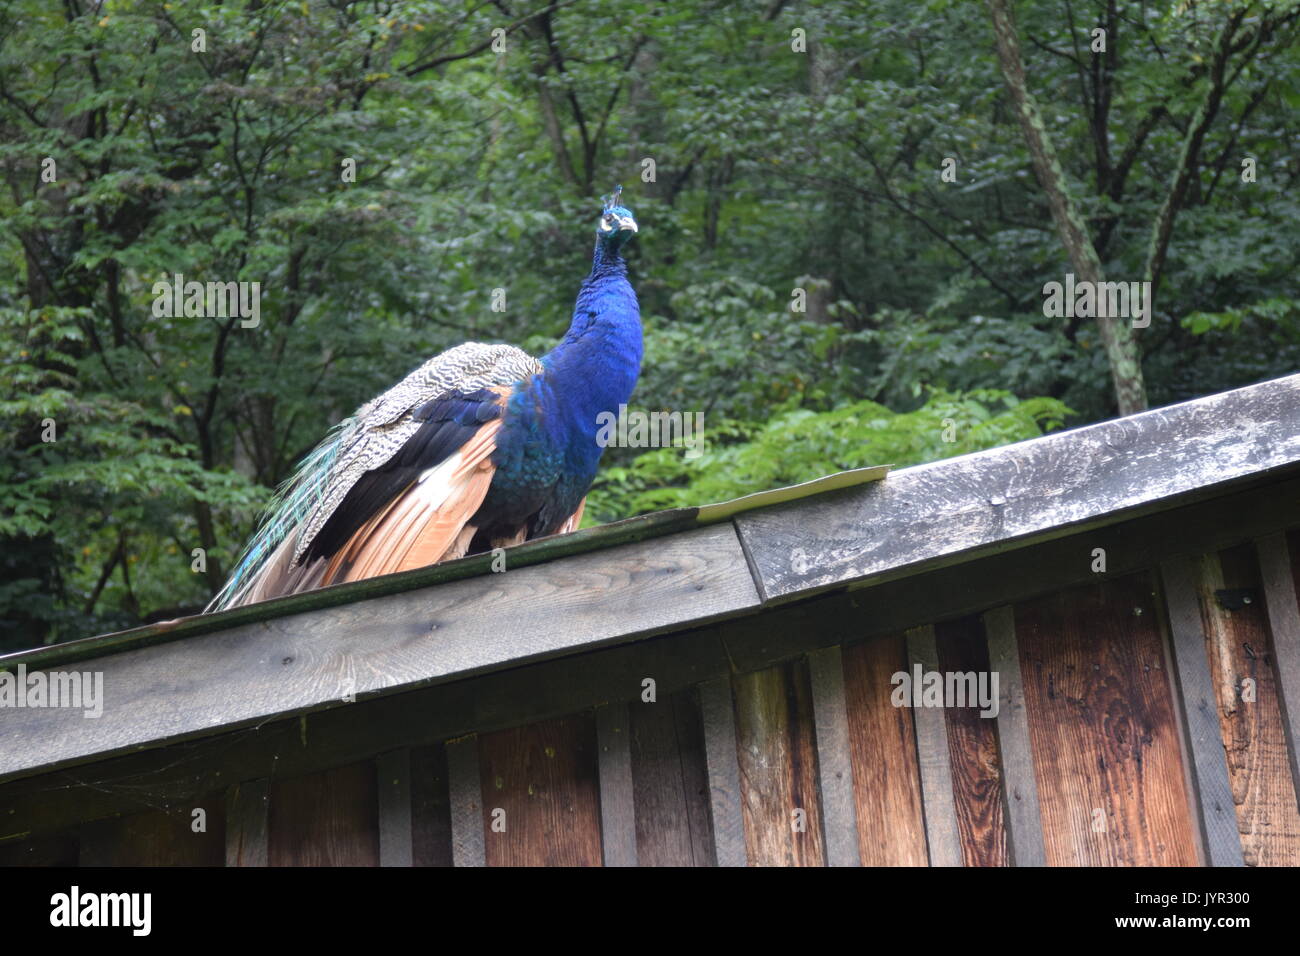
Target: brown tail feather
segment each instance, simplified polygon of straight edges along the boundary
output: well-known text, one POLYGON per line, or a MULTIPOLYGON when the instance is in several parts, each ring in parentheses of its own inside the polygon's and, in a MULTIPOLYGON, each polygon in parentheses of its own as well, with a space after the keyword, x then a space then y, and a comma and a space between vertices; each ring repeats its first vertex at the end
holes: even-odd
POLYGON ((424 566, 448 559, 450 553, 458 544, 461 532, 486 497, 494 470, 490 464, 485 463, 464 483, 464 489, 454 507, 445 507, 437 511, 411 539, 411 543, 400 560, 397 571, 424 566))
POLYGON ((327 573, 322 583, 358 580, 429 565, 464 553, 469 540, 461 541, 464 529, 485 498, 495 470, 490 460, 501 421, 497 419, 482 426, 473 438, 431 474, 411 485, 379 515, 356 532, 339 552, 343 559, 327 573))
POLYGON ((297 593, 320 586, 319 581, 327 563, 321 558, 304 565, 292 565, 296 536, 291 534, 281 544, 260 571, 249 583, 243 593, 229 603, 231 607, 254 603, 289 594, 297 593))
MULTIPOLYGON (((465 556, 478 528, 469 522, 487 495, 495 470, 491 458, 502 421, 496 419, 484 425, 466 444, 434 471, 410 485, 362 525, 336 553, 295 567, 292 562, 297 534, 290 534, 243 592, 231 605, 247 604, 334 584, 403 571, 465 556)), ((525 541, 528 527, 523 525, 513 534, 492 538, 491 547, 508 547, 525 541)), ((555 533, 567 533, 578 529, 585 509, 585 499, 555 533)))
POLYGON ((388 517, 403 499, 404 492, 378 511, 333 555, 329 559, 328 564, 321 578, 321 584, 327 584, 346 579, 342 576, 355 565, 362 543, 368 540, 377 525, 388 517))

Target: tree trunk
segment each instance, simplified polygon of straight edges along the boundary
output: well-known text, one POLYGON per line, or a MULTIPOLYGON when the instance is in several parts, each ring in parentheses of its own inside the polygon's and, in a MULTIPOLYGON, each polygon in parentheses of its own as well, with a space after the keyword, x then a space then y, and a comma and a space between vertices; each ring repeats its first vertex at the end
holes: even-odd
MULTIPOLYGON (((995 34, 999 64, 1029 151, 1036 176, 1048 199, 1052 217, 1075 272, 1080 279, 1095 283, 1105 282, 1103 269, 1083 218, 1067 189, 1065 176, 1037 105, 1028 89, 1013 15, 1008 0, 987 0, 995 34)), ((1131 328, 1122 317, 1098 317, 1098 326, 1111 371, 1114 390, 1120 414, 1128 415, 1148 408, 1139 352, 1131 328)))

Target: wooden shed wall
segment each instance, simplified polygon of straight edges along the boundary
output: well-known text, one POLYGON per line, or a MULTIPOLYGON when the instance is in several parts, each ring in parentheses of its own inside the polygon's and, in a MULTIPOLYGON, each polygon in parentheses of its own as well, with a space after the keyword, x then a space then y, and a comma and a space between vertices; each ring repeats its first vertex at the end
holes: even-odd
POLYGON ((347 706, 348 717, 305 716, 7 785, 0 793, 48 830, 0 843, 0 864, 275 865, 1091 865, 1300 864, 1300 818, 1295 781, 1295 669, 1300 653, 1300 533, 1207 549, 966 614, 944 614, 970 598, 935 599, 935 618, 881 633, 880 606, 847 591, 727 624, 463 682, 467 697, 457 698, 451 686, 347 706), (897 708, 890 703, 891 675, 917 663, 928 669, 999 672, 1001 713, 988 720, 972 709, 897 708), (420 740, 410 723, 456 726, 438 707, 479 695, 508 710, 510 700, 538 700, 533 719, 480 720, 480 732, 383 750, 352 744, 366 759, 348 759, 340 720, 391 729, 390 740, 420 740), (80 785, 80 823, 58 829, 30 808, 80 785), (712 663, 717 642, 728 650, 723 673, 712 663), (654 701, 643 700, 646 678, 657 682, 654 701), (194 810, 202 808, 207 828, 195 833, 194 810))

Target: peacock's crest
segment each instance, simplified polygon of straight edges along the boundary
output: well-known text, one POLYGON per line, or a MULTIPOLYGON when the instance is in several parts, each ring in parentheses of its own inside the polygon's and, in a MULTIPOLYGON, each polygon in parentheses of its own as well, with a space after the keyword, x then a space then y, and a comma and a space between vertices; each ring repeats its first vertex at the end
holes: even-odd
POLYGON ((630 237, 638 232, 638 227, 633 213, 621 204, 622 186, 618 185, 614 188, 613 192, 603 198, 602 214, 597 229, 598 240, 597 247, 597 258, 602 259, 607 252, 611 257, 616 256, 622 244, 630 237))

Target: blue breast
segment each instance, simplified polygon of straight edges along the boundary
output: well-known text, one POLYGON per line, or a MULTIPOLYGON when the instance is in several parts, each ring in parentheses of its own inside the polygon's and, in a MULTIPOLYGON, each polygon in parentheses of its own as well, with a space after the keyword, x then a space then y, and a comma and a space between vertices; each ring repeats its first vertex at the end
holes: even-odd
POLYGON ((595 476, 604 449, 596 442, 604 414, 614 415, 629 401, 638 377, 643 350, 639 306, 621 257, 604 263, 599 258, 580 291, 570 329, 558 346, 541 359, 544 371, 519 384, 509 399, 493 460, 497 470, 482 510, 504 523, 520 522, 537 513, 533 535, 550 534, 576 510, 595 476))

